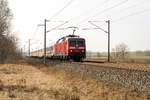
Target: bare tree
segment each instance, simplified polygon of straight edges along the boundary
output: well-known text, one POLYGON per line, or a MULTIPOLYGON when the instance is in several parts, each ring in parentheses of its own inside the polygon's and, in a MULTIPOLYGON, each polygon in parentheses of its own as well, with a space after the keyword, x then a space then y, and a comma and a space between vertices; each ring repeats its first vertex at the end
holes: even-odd
POLYGON ((12 15, 8 6, 8 4, 7 0, 0 0, 0 62, 4 62, 7 58, 12 57, 17 54, 16 40, 15 37, 9 34, 10 33, 9 28, 10 30, 10 22, 12 18, 12 15))
POLYGON ((7 0, 0 0, 0 35, 2 36, 3 35, 7 35, 9 30, 10 22, 10 21, 12 17, 12 15, 9 8, 8 9, 8 4, 7 0))
POLYGON ((112 56, 116 59, 124 59, 128 57, 128 51, 129 49, 127 45, 123 43, 120 44, 119 44, 114 48, 112 50, 112 56))

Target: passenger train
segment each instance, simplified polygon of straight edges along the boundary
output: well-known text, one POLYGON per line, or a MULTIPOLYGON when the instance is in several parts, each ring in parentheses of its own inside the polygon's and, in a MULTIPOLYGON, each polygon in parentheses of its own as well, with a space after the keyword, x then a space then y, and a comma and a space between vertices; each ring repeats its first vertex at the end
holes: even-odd
MULTIPOLYGON (((76 35, 68 35, 66 36, 61 38, 52 46, 47 47, 46 50, 46 58, 57 59, 65 59, 69 60, 71 59, 75 61, 82 61, 85 57, 86 59, 86 44, 85 39, 80 37, 76 35)), ((41 50, 34 51, 30 53, 30 56, 35 57, 44 57, 44 49, 39 49, 41 50)))

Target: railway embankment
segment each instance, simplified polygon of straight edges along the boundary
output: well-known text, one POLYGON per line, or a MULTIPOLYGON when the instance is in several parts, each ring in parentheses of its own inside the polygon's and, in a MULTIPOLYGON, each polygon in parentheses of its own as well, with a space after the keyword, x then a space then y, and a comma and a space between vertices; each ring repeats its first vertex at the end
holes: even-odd
MULTIPOLYGON (((23 100, 41 100, 39 99, 46 100, 148 100, 150 99, 150 95, 149 91, 146 92, 135 89, 127 88, 122 85, 119 85, 122 83, 117 83, 116 77, 119 76, 119 75, 118 70, 114 70, 114 68, 102 67, 98 69, 97 70, 98 66, 94 66, 77 63, 71 62, 52 60, 48 60, 47 65, 40 64, 44 61, 43 60, 37 59, 22 59, 24 60, 19 60, 5 64, 0 64, 0 99, 6 100, 10 99, 23 100)), ((118 77, 118 82, 119 80, 123 81, 124 80, 119 78, 118 77)), ((120 73, 127 73, 123 71, 120 71, 120 73)), ((127 80, 125 79, 124 79, 125 82, 127 80)), ((130 75, 128 77, 132 74, 128 74, 130 75)))
POLYGON ((114 83, 130 89, 145 92, 150 92, 150 73, 149 71, 137 70, 125 68, 121 68, 106 66, 95 65, 89 64, 67 63, 62 63, 58 65, 55 66, 62 69, 76 74, 80 74, 82 76, 89 76, 100 81, 111 83, 114 83))
POLYGON ((65 70, 65 71, 73 73, 81 76, 82 77, 90 77, 97 80, 104 82, 117 84, 122 86, 123 87, 138 91, 143 92, 150 92, 150 65, 143 66, 145 65, 141 64, 127 64, 123 63, 118 65, 119 64, 105 63, 89 63, 85 62, 81 63, 75 62, 62 61, 58 60, 48 60, 47 63, 48 65, 52 65, 55 67, 65 70))

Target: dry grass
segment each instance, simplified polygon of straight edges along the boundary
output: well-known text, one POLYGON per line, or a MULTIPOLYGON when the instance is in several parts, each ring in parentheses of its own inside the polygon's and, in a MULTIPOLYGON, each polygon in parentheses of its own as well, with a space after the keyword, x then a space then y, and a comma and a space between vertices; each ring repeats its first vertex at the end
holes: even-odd
POLYGON ((93 79, 85 77, 78 76, 53 67, 54 66, 45 66, 41 64, 37 63, 31 61, 27 63, 26 60, 20 60, 16 61, 20 64, 15 63, 11 64, 1 64, 0 67, 0 99, 5 100, 11 99, 16 100, 68 100, 149 100, 150 98, 148 94, 144 94, 139 93, 136 91, 132 91, 128 89, 122 87, 115 84, 111 84, 107 83, 99 82, 93 79))

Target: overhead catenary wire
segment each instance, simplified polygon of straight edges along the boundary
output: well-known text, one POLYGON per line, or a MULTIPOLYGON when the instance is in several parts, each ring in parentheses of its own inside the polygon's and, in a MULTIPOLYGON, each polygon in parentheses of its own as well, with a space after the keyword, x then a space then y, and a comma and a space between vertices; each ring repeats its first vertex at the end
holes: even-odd
POLYGON ((34 36, 35 37, 39 28, 37 25, 32 35, 32 39, 31 37, 32 40, 34 36))
MULTIPOLYGON (((92 16, 98 15, 96 14, 101 14, 109 10, 117 7, 127 2, 129 0, 126 0, 122 1, 110 7, 103 10, 99 12, 92 16)), ((78 24, 83 22, 92 17, 89 17, 85 19, 78 23, 78 24)), ((68 28, 62 28, 63 30, 68 28)), ((106 3, 106 1, 104 2, 102 3, 106 3)), ((71 21, 73 19, 68 20, 71 21)), ((107 1, 107 2, 108 2, 109 1, 107 1)), ((65 8, 66 8, 66 7, 65 6, 65 8)), ((54 17, 54 16, 53 15, 53 17, 54 17)))
MULTIPOLYGON (((110 10, 119 6, 127 2, 128 1, 130 0, 125 0, 121 2, 116 4, 117 5, 114 5, 111 7, 105 9, 100 12, 99 12, 96 14, 92 16, 85 19, 84 19, 77 24, 79 24, 85 21, 89 21, 87 20, 97 15, 99 15, 110 10)), ((129 6, 123 9, 119 10, 120 12, 124 12, 124 11, 138 6, 139 5, 146 3, 146 1, 144 0, 142 0, 139 2, 136 1, 134 5, 129 6)), ((93 21, 92 20, 92 22, 93 22, 93 21)), ((99 21, 98 20, 98 22, 99 22, 99 21)), ((96 27, 96 29, 97 29, 97 28, 96 27)))
POLYGON ((58 15, 70 5, 74 0, 70 0, 68 3, 57 12, 52 16, 49 18, 51 19, 57 16, 58 15))
POLYGON ((47 25, 47 21, 49 21, 54 17, 58 15, 66 8, 75 0, 70 0, 66 5, 52 16, 49 20, 45 19, 44 20, 44 24, 41 26, 44 26, 44 64, 46 64, 46 35, 47 31, 46 27, 47 25))
POLYGON ((73 18, 69 19, 69 21, 77 19, 85 13, 88 13, 93 11, 97 9, 97 6, 98 8, 101 4, 101 7, 105 5, 103 4, 105 4, 110 1, 112 0, 106 0, 102 2, 101 2, 96 5, 96 7, 94 6, 95 7, 87 10, 81 14, 73 18))
POLYGON ((128 0, 124 0, 114 5, 103 10, 98 12, 98 13, 95 14, 89 17, 84 19, 77 24, 82 23, 84 23, 82 22, 89 20, 87 19, 93 18, 93 17, 101 14, 112 9, 117 7, 127 2, 128 2, 128 0))
POLYGON ((132 13, 125 16, 123 16, 117 19, 111 21, 114 22, 112 23, 117 22, 123 20, 129 17, 130 17, 141 14, 147 12, 149 12, 150 10, 150 8, 148 8, 146 9, 132 13))
POLYGON ((65 22, 55 27, 50 30, 49 30, 45 32, 51 32, 49 31, 55 30, 61 26, 65 25, 65 24, 69 22, 67 21, 65 21, 65 22))
MULTIPOLYGON (((112 23, 117 22, 119 21, 127 18, 133 16, 143 13, 150 11, 150 8, 146 9, 143 9, 145 10, 135 12, 127 15, 119 18, 111 21, 112 23)), ((137 7, 137 5, 141 4, 142 2, 142 4, 146 2, 143 0, 139 2, 134 5, 126 7, 125 11, 126 10, 127 10, 131 8, 137 7)), ((81 30, 89 30, 98 29, 100 28, 84 28, 81 30)), ((94 22, 103 22, 101 21, 91 21, 94 22)), ((127 1, 128 1, 129 0, 127 0, 127 1)), ((124 2, 125 2, 125 1, 124 0, 124 2)), ((123 3, 123 2, 122 1, 122 3, 123 3)), ((121 3, 120 2, 120 4, 121 4, 121 3)), ((97 12, 97 14, 98 14, 98 13, 97 12)))
POLYGON ((114 5, 103 10, 93 15, 92 17, 99 15, 105 12, 117 7, 127 2, 128 2, 128 0, 124 0, 114 5))
MULTIPOLYGON (((51 16, 50 20, 51 19, 55 17, 60 14, 63 10, 69 6, 74 0, 70 0, 66 5, 52 16, 51 16)), ((32 37, 36 34, 39 27, 37 25, 36 28, 34 32, 32 37)), ((58 25, 57 27, 50 29, 52 30, 60 26, 64 25, 64 23, 60 25, 58 25)), ((64 22, 62 21, 54 21, 57 22, 64 22)), ((66 23, 65 22, 65 24, 66 24, 66 23)))
MULTIPOLYGON (((51 15, 50 19, 47 20, 50 20, 52 19, 61 13, 63 11, 70 5, 72 4, 74 0, 70 0, 70 1, 57 12, 52 16, 51 15)), ((63 23, 53 28, 46 32, 49 32, 56 29, 57 28, 64 25, 65 24, 69 22, 67 21, 63 22, 65 21, 52 21, 55 22, 61 22, 63 23)))
MULTIPOLYGON (((130 14, 119 18, 115 20, 112 20, 112 22, 116 22, 127 18, 138 14, 143 13, 148 11, 148 9, 144 9, 144 10, 136 12, 130 14)), ((120 3, 122 2, 118 3, 118 6, 116 6, 117 4, 103 10, 97 13, 96 14, 96 15, 100 15, 100 14, 108 11, 121 5, 122 4, 126 3, 125 2, 126 1, 126 2, 129 0, 125 0, 124 1, 124 2, 120 3)), ((64 7, 54 14, 51 18, 53 18, 60 14, 63 10, 69 6, 73 1, 74 0, 70 0, 64 7), (68 5, 68 6, 67 7, 67 5, 68 5)), ((57 29, 57 27, 55 27, 50 30, 50 31, 53 30, 57 29)), ((131 8, 132 8, 132 6, 128 7, 131 8)), ((91 17, 88 17, 89 20, 91 17)), ((94 14, 92 17, 95 16, 94 14)), ((62 26, 64 25, 59 25, 62 26)), ((85 18, 84 20, 86 20, 85 18)), ((127 10, 127 9, 126 8, 126 10, 127 10)), ((35 33, 36 33, 36 32, 35 31, 35 33)))
MULTIPOLYGON (((55 17, 59 14, 72 3, 74 0, 70 0, 66 5, 57 12, 52 16, 51 16, 50 20, 51 19, 55 17)), ((33 34, 34 35, 35 35, 38 29, 38 26, 37 26, 33 34)), ((56 22, 63 22, 61 21, 55 21, 56 22)), ((53 21, 53 22, 54 22, 54 21, 53 21)))
POLYGON ((116 13, 123 12, 132 8, 134 8, 138 6, 139 5, 146 3, 145 0, 143 0, 139 2, 136 1, 135 4, 128 6, 122 9, 118 9, 120 10, 116 13))

